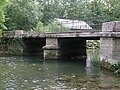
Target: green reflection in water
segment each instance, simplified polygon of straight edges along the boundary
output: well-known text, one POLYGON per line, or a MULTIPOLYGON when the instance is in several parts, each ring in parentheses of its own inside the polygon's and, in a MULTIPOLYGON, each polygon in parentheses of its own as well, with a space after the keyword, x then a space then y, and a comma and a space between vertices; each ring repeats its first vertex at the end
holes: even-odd
POLYGON ((45 61, 35 56, 27 57, 23 56, 11 57, 0 57, 0 90, 86 90, 84 89, 91 90, 119 90, 120 86, 120 78, 115 76, 109 72, 103 69, 102 70, 98 64, 99 60, 99 51, 95 51, 97 50, 93 51, 88 51, 88 57, 85 63, 85 60, 66 61, 64 60, 49 60, 45 61))

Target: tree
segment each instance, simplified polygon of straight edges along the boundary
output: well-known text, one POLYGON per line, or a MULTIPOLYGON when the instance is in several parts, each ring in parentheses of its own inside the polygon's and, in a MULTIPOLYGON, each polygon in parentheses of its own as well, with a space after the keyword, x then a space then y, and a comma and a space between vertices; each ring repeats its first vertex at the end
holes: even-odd
POLYGON ((106 10, 108 15, 117 19, 120 20, 120 11, 119 13, 120 9, 120 1, 118 0, 104 0, 106 4, 106 10))
POLYGON ((5 18, 4 9, 8 2, 8 0, 0 0, 0 31, 2 31, 2 29, 6 29, 6 28, 3 23, 5 22, 5 18))
POLYGON ((42 25, 49 25, 50 22, 51 24, 54 19, 55 18, 64 18, 81 20, 85 21, 90 24, 97 24, 102 23, 108 21, 115 20, 119 20, 120 14, 118 11, 120 11, 120 4, 119 0, 82 0, 10 0, 10 4, 7 7, 6 16, 6 20, 5 24, 8 28, 8 30, 21 29, 25 30, 29 30, 35 28, 38 23, 41 22, 44 24, 42 25), (92 17, 98 17, 96 18, 90 18, 92 17), (104 17, 106 18, 101 18, 101 16, 104 17), (114 15, 114 19, 113 17, 114 15))
POLYGON ((10 0, 10 3, 7 7, 6 16, 7 20, 6 18, 6 23, 5 23, 8 28, 8 30, 20 29, 25 30, 29 30, 35 26, 37 25, 35 24, 37 24, 40 19, 41 21, 42 16, 42 12, 41 11, 42 7, 39 3, 34 0, 10 0))

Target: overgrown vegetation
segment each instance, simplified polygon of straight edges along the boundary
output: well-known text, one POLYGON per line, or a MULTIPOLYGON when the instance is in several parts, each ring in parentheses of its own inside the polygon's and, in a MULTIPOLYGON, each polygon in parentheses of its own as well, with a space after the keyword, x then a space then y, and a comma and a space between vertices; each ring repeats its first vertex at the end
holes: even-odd
POLYGON ((9 49, 8 47, 8 52, 10 52, 10 54, 14 54, 18 55, 23 53, 23 47, 25 47, 23 42, 21 38, 13 38, 9 40, 8 43, 7 42, 9 49))
POLYGON ((86 45, 87 48, 90 49, 99 49, 100 47, 100 41, 98 40, 87 40, 86 45))
POLYGON ((1 39, 0 43, 1 41, 0 46, 0 54, 3 55, 11 55, 9 54, 14 55, 20 55, 24 52, 23 51, 24 44, 21 38, 10 38, 12 39, 8 38, 10 39, 6 38, 1 38, 0 41, 1 39))
MULTIPOLYGON (((5 22, 5 15, 4 10, 5 12, 5 6, 7 5, 8 1, 9 0, 0 0, 0 33, 3 31, 3 28, 5 31, 6 27, 3 23, 5 22)), ((0 35, 0 36, 1 36, 2 35, 0 35)))
POLYGON ((59 25, 59 22, 55 20, 53 22, 47 25, 43 25, 43 23, 41 22, 38 23, 36 27, 31 30, 31 32, 38 32, 36 33, 45 32, 60 32, 69 31, 69 29, 64 27, 61 25, 59 25))
MULTIPOLYGON (((7 28, 7 30, 25 30, 29 31, 32 29, 37 28, 40 23, 44 24, 43 25, 43 26, 48 25, 51 23, 53 23, 54 18, 64 18, 81 20, 85 21, 89 24, 94 28, 96 24, 97 26, 101 25, 101 23, 108 21, 116 20, 120 20, 120 12, 117 11, 120 11, 120 4, 119 0, 90 0, 92 1, 88 0, 9 0, 9 2, 4 12, 5 12, 5 15, 0 16, 1 17, 5 17, 5 22, 4 24, 7 28)), ((2 0, 1 2, 5 3, 6 0, 2 0)), ((46 31, 49 29, 43 29, 46 31)), ((1 8, 2 9, 2 13, 3 13, 3 9, 1 8)), ((1 5, 4 6, 4 5, 5 4, 1 5)))
POLYGON ((114 73, 120 74, 120 62, 117 63, 112 65, 111 68, 116 72, 114 73))

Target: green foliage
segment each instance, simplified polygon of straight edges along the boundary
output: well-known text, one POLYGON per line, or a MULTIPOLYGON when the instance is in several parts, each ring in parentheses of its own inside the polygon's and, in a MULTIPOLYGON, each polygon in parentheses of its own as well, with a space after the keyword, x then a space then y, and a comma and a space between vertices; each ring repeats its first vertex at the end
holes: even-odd
MULTIPOLYGON (((55 18, 64 18, 81 20, 86 21, 92 27, 96 29, 96 26, 99 30, 100 28, 102 23, 107 21, 120 20, 120 4, 119 0, 10 0, 10 2, 6 10, 6 20, 5 24, 8 28, 8 30, 21 29, 26 30, 30 30, 34 28, 36 28, 36 30, 44 32, 49 31, 51 30, 49 29, 48 31, 48 28, 51 28, 56 26, 59 27, 56 24, 52 25, 51 22, 55 18), (41 27, 38 25, 42 25, 39 23, 42 22, 43 26, 40 28, 38 28, 42 30, 38 30, 37 27, 41 27), (92 17, 98 17, 96 18, 90 18, 92 17)), ((58 30, 53 30, 52 28, 53 31, 57 31, 58 30)), ((2 27, 4 27, 3 25, 2 27)))
POLYGON ((5 18, 4 9, 8 2, 8 0, 0 0, 0 34, 2 30, 2 29, 6 29, 6 28, 3 23, 5 22, 5 18))
POLYGON ((57 21, 53 21, 53 22, 47 25, 43 25, 42 21, 41 23, 40 21, 37 25, 32 31, 37 32, 58 32, 69 31, 69 29, 61 26, 57 21))
POLYGON ((113 64, 111 67, 115 72, 116 73, 120 74, 120 62, 116 63, 118 64, 113 64))
POLYGON ((63 27, 63 26, 58 23, 60 22, 54 21, 47 26, 49 32, 60 32, 69 31, 69 29, 65 27, 63 27))
POLYGON ((3 35, 3 31, 4 30, 0 29, 0 39, 3 35))
POLYGON ((8 54, 19 55, 21 55, 23 53, 23 49, 25 46, 22 39, 20 38, 13 38, 9 39, 9 41, 7 43, 8 50, 5 51, 8 51, 8 54))
POLYGON ((30 33, 38 33, 45 32, 49 32, 49 30, 46 25, 45 27, 42 22, 38 22, 38 23, 35 28, 31 29, 30 33))
POLYGON ((116 18, 120 18, 120 11, 119 13, 120 9, 120 1, 118 0, 105 0, 107 5, 108 13, 110 15, 116 18))
POLYGON ((7 54, 21 55, 23 53, 23 49, 25 46, 22 39, 20 38, 9 38, 9 40, 4 38, 3 36, 1 39, 0 37, 0 52, 1 50, 0 54, 6 55, 7 54))
POLYGON ((20 29, 25 30, 29 30, 35 26, 41 18, 42 17, 41 8, 42 8, 40 4, 33 0, 10 0, 10 4, 7 6, 6 17, 6 26, 7 26, 9 30, 20 29))
POLYGON ((76 19, 81 20, 81 19, 85 21, 89 24, 92 25, 90 26, 94 28, 97 29, 95 28, 102 29, 100 28, 103 22, 111 21, 116 20, 120 20, 118 16, 119 16, 120 16, 118 11, 119 11, 120 7, 119 9, 120 4, 119 0, 115 0, 115 2, 112 0, 91 0, 93 1, 87 0, 51 0, 53 1, 49 0, 42 0, 44 1, 40 1, 44 3, 42 4, 44 8, 43 7, 42 13, 43 11, 43 16, 42 21, 45 25, 50 23, 53 18, 63 18, 76 19), (92 17, 97 17, 95 18, 90 18, 92 17), (111 6, 113 7, 108 7, 111 6), (117 14, 115 14, 116 12, 117 14), (114 15, 118 15, 116 16, 114 15), (111 13, 112 12, 114 13, 111 13))
POLYGON ((86 44, 87 49, 96 49, 100 48, 100 44, 99 40, 88 40, 87 39, 86 44))

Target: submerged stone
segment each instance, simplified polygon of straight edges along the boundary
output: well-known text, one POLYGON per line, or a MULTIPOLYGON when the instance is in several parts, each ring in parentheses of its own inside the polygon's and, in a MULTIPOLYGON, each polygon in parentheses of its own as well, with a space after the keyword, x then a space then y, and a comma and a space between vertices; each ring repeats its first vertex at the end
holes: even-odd
POLYGON ((104 83, 100 83, 99 86, 100 89, 111 89, 112 88, 111 84, 104 83))
POLYGON ((87 79, 83 78, 79 78, 78 81, 80 83, 86 83, 87 81, 87 79))
POLYGON ((53 59, 57 59, 58 53, 57 52, 59 51, 55 50, 44 50, 44 59, 50 59, 48 60, 53 59))
POLYGON ((55 80, 57 81, 70 82, 71 78, 70 76, 63 75, 59 77, 55 80))

